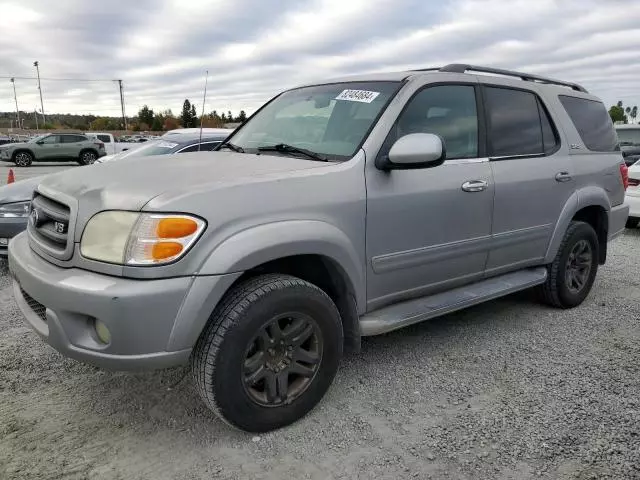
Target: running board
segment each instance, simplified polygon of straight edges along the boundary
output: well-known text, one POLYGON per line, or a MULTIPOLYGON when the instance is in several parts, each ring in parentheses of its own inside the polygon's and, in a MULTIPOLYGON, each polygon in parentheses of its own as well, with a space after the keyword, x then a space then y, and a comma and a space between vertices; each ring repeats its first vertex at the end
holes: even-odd
POLYGON ((544 283, 547 277, 547 269, 542 267, 523 270, 488 279, 441 293, 408 301, 382 308, 361 317, 359 321, 362 336, 369 336, 382 334, 459 310, 494 299, 544 283))

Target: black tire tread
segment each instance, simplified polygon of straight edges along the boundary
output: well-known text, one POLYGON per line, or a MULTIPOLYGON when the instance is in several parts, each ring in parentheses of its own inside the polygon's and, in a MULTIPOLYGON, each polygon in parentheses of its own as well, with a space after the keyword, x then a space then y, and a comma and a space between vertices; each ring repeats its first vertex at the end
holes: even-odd
POLYGON ((580 221, 572 221, 569 225, 562 240, 557 253, 553 261, 548 267, 548 278, 539 290, 543 301, 551 306, 558 308, 566 308, 560 297, 558 285, 559 279, 559 272, 561 267, 560 260, 568 242, 574 232, 584 225, 591 227, 588 223, 580 221))
POLYGON ((224 338, 228 331, 236 325, 247 308, 262 297, 274 291, 298 286, 310 288, 333 303, 329 296, 317 286, 293 276, 281 274, 268 274, 252 278, 232 288, 214 310, 206 327, 199 339, 192 354, 191 367, 193 381, 199 394, 205 403, 220 419, 233 428, 240 428, 226 419, 217 402, 211 380, 215 375, 215 360, 220 350, 224 338))

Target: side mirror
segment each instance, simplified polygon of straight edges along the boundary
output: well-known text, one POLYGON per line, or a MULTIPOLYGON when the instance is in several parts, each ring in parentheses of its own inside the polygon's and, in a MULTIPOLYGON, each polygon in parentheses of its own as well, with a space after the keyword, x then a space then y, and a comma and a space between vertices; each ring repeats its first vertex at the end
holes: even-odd
POLYGON ((392 146, 388 154, 388 158, 384 159, 381 165, 376 164, 381 170, 408 169, 429 168, 441 165, 444 162, 446 154, 444 144, 440 136, 434 134, 424 133, 415 133, 406 135, 397 140, 392 146))
POLYGON ((43 145, 45 143, 42 141, 37 141, 36 143, 39 145, 43 145))

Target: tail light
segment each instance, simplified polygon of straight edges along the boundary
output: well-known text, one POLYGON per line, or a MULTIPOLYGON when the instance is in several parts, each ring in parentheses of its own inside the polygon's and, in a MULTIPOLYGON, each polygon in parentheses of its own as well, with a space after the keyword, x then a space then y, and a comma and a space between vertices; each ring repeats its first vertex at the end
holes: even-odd
POLYGON ((99 148, 104 148, 104 143, 100 141, 96 142, 94 142, 94 146, 95 145, 99 148))
POLYGON ((628 172, 628 168, 626 164, 622 163, 621 165, 620 163, 620 173, 625 192, 630 183, 629 180, 628 172))

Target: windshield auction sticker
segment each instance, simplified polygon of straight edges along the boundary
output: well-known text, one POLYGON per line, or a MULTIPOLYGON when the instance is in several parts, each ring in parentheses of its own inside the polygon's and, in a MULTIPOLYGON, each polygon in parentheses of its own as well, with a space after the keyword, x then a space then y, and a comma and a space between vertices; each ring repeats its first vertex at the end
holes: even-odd
POLYGON ((163 141, 156 145, 157 147, 162 148, 173 148, 177 146, 178 144, 179 143, 175 143, 163 141))
POLYGON ((367 91, 363 90, 357 90, 345 89, 334 99, 339 100, 352 101, 364 103, 370 103, 378 96, 380 92, 367 91))

